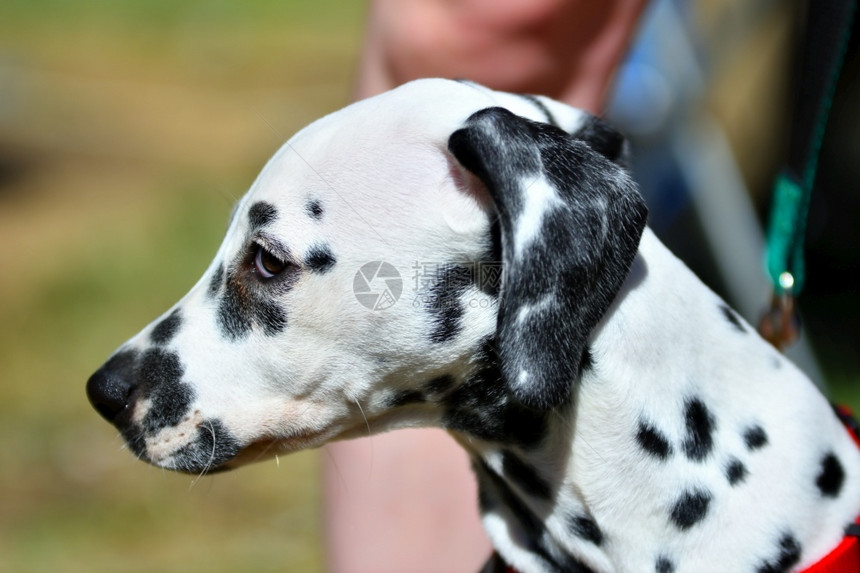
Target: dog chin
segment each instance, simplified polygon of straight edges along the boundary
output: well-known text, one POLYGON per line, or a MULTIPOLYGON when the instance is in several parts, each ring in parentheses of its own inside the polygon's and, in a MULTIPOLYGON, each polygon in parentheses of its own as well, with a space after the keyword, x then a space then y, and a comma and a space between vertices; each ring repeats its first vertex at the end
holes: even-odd
POLYGON ((193 462, 188 462, 181 459, 172 458, 161 462, 154 462, 146 460, 157 467, 179 473, 197 476, 211 475, 228 471, 240 466, 231 465, 229 461, 223 464, 215 466, 209 465, 198 466, 193 462))
POLYGON ((332 440, 330 431, 310 433, 289 437, 265 438, 258 439, 243 447, 232 459, 228 460, 220 467, 225 470, 234 469, 247 465, 269 460, 280 455, 284 455, 304 450, 318 448, 332 440))
POLYGON ((166 451, 150 443, 134 452, 141 460, 160 468, 187 474, 206 475, 234 469, 247 465, 271 459, 277 456, 319 447, 336 438, 331 429, 325 431, 304 433, 300 435, 285 437, 265 437, 254 440, 245 445, 239 444, 234 438, 216 433, 213 441, 211 432, 200 432, 197 437, 177 449, 166 451))
POLYGON ((242 451, 242 443, 226 427, 222 422, 216 419, 207 419, 191 425, 183 424, 162 428, 158 431, 142 434, 135 428, 123 432, 130 449, 142 460, 161 468, 179 472, 195 474, 210 473, 224 467, 226 463, 236 457, 242 451))

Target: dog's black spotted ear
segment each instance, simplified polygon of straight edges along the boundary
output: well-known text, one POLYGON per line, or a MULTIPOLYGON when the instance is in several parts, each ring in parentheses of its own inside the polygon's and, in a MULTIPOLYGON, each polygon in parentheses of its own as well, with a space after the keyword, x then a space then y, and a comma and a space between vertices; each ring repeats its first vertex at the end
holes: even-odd
POLYGON ((612 302, 630 270, 646 222, 647 209, 634 183, 620 167, 604 156, 621 147, 614 143, 596 151, 585 141, 550 125, 533 122, 501 108, 488 108, 473 114, 462 128, 451 134, 447 148, 460 164, 483 182, 494 202, 501 234, 503 271, 497 328, 497 342, 503 377, 517 399, 529 407, 548 410, 568 400, 586 350, 588 337, 612 302))

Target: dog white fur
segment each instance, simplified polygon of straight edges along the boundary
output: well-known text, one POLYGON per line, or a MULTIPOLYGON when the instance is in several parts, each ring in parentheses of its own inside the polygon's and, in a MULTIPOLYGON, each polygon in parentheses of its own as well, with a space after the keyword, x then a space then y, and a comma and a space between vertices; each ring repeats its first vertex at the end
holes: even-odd
POLYGON ((778 571, 806 567, 833 549, 860 512, 860 454, 820 391, 696 278, 646 227, 613 132, 586 114, 551 100, 500 93, 465 82, 423 79, 335 112, 300 131, 274 155, 235 210, 224 242, 203 278, 176 306, 127 343, 90 380, 87 391, 98 410, 118 427, 137 456, 162 467, 191 472, 213 471, 336 440, 407 427, 446 427, 476 462, 485 528, 503 560, 520 571, 778 571), (403 292, 389 308, 369 309, 356 298, 356 271, 373 261, 389 263, 399 274, 403 292), (503 261, 502 285, 487 285, 468 273, 503 261), (581 312, 567 309, 592 295, 599 300, 581 312), (590 279, 581 285, 566 272, 583 268, 590 279), (604 264, 619 276, 605 284, 604 264), (552 121, 572 136, 544 125, 552 121), (617 216, 603 213, 617 203, 617 216))

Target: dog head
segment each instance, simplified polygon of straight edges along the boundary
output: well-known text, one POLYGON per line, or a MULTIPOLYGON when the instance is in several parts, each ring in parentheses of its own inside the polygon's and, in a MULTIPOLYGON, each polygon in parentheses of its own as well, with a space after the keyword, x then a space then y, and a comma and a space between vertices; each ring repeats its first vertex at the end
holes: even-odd
POLYGON ((319 120, 298 133, 277 152, 233 212, 225 240, 202 279, 175 306, 120 348, 90 379, 86 388, 94 407, 120 430, 132 451, 146 461, 179 471, 199 472, 231 467, 283 452, 318 446, 328 441, 406 426, 440 425, 456 429, 451 409, 471 402, 486 417, 494 414, 480 402, 509 405, 526 417, 570 401, 591 330, 598 324, 628 273, 647 215, 635 186, 622 167, 623 139, 597 119, 551 100, 502 94, 463 82, 422 80, 355 104, 319 120), (482 389, 464 400, 463 388, 480 384, 482 389))

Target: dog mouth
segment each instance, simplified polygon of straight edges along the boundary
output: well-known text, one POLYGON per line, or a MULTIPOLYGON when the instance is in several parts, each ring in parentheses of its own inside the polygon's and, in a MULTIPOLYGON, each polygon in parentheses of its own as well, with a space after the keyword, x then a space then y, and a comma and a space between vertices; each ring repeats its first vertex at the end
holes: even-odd
POLYGON ((204 422, 200 426, 196 437, 184 445, 168 453, 152 447, 150 441, 139 438, 135 441, 127 440, 130 449, 142 460, 161 468, 188 474, 205 475, 222 472, 259 462, 266 461, 275 457, 321 446, 331 440, 329 431, 307 432, 287 437, 260 437, 242 446, 223 429, 223 424, 212 422, 204 422))
POLYGON ((206 474, 225 469, 225 464, 237 456, 242 450, 240 443, 221 421, 216 419, 189 419, 189 423, 176 426, 165 426, 154 432, 150 430, 128 426, 121 431, 130 450, 141 460, 161 468, 188 474, 206 474))
POLYGON ((134 396, 129 406, 111 420, 122 436, 129 450, 141 460, 160 468, 187 474, 203 475, 232 469, 302 450, 316 448, 337 437, 340 432, 337 425, 318 428, 296 426, 284 432, 246 435, 231 428, 229 422, 216 416, 208 416, 199 408, 165 411, 148 398, 134 396))
POLYGON ((331 441, 350 437, 367 431, 365 423, 353 427, 349 424, 336 423, 304 425, 297 418, 277 432, 250 434, 241 431, 242 425, 235 429, 228 421, 216 416, 207 416, 201 408, 187 408, 184 413, 165 411, 148 399, 142 397, 112 422, 120 431, 129 449, 141 460, 161 468, 182 473, 201 475, 233 469, 303 450, 318 448, 331 441))

